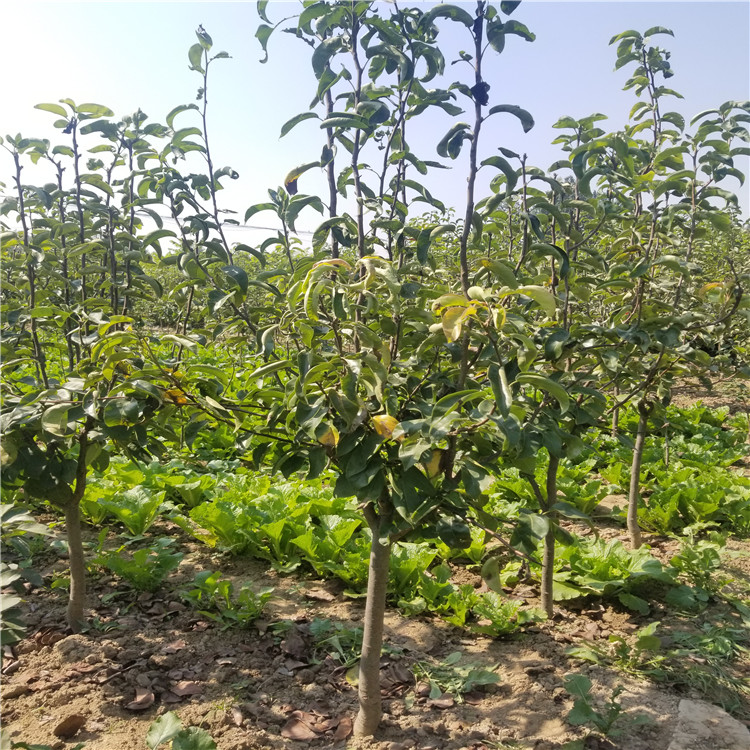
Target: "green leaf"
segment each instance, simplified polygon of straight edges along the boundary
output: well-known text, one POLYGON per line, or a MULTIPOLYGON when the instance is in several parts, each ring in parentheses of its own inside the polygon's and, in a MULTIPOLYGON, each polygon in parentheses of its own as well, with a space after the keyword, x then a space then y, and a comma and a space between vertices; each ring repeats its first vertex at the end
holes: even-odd
POLYGON ((261 378, 292 366, 292 362, 289 360, 280 360, 262 366, 249 374, 249 377, 254 379, 261 378))
POLYGON ((537 38, 524 24, 514 20, 509 20, 503 24, 503 32, 507 34, 513 34, 519 36, 525 40, 531 42, 537 38))
POLYGON ((216 744, 207 731, 197 727, 189 727, 176 735, 172 741, 172 750, 216 750, 216 744))
POLYGON ((710 210, 706 213, 706 217, 713 227, 721 231, 729 231, 732 227, 732 221, 730 215, 716 210, 710 210))
POLYGON ((461 520, 454 518, 441 518, 436 525, 435 529, 436 533, 440 540, 452 549, 466 549, 472 545, 472 538, 469 526, 461 520))
POLYGON ((67 110, 58 104, 50 103, 43 103, 35 105, 36 109, 47 111, 58 115, 66 118, 70 116, 67 110))
POLYGON ((246 294, 248 289, 248 273, 243 269, 234 265, 225 265, 227 266, 222 266, 221 271, 234 281, 239 287, 243 294, 246 294))
POLYGON ((269 0, 257 0, 256 6, 256 10, 260 18, 265 22, 270 23, 270 21, 267 16, 266 9, 268 5, 269 0))
POLYGON ((654 26, 645 31, 643 35, 644 38, 652 36, 658 34, 664 34, 674 36, 673 31, 665 27, 661 26, 654 26))
POLYGON ((58 436, 64 436, 68 431, 67 427, 68 421, 67 417, 68 413, 73 406, 72 404, 66 403, 64 404, 57 404, 47 409, 42 416, 41 421, 41 425, 43 429, 52 434, 58 436))
POLYGON ((502 171, 506 177, 506 195, 510 196, 517 182, 517 172, 507 160, 499 156, 495 155, 487 158, 481 162, 481 166, 492 166, 502 171))
POLYGON ((518 7, 521 3, 521 0, 501 0, 500 7, 502 12, 507 15, 511 15, 518 7))
POLYGON ((569 396, 564 387, 547 377, 536 373, 524 373, 517 376, 516 381, 518 383, 530 385, 537 389, 545 391, 549 393, 558 401, 561 408, 561 413, 563 414, 568 411, 570 403, 569 396))
POLYGON ((204 48, 199 42, 190 47, 188 54, 189 60, 191 65, 191 69, 201 73, 205 72, 202 66, 202 61, 204 50, 204 48))
POLYGON ((618 595, 619 602, 629 609, 637 612, 645 616, 650 613, 650 607, 647 601, 639 597, 626 592, 623 592, 618 595))
POLYGON ((345 48, 345 43, 342 37, 338 36, 333 36, 321 42, 315 50, 312 57, 312 65, 316 78, 320 79, 328 65, 332 57, 338 52, 345 48))
POLYGON ((512 292, 518 294, 523 294, 532 298, 544 311, 549 318, 554 319, 556 312, 556 303, 554 295, 550 291, 544 287, 533 285, 524 285, 517 288, 512 292))
POLYGON ((510 105, 504 104, 491 107, 485 119, 490 116, 497 113, 508 113, 513 115, 518 118, 521 122, 523 130, 525 133, 530 131, 534 126, 534 119, 528 111, 516 105, 510 105))
POLYGON ((318 114, 312 111, 308 111, 297 115, 286 122, 281 128, 280 137, 284 136, 292 130, 299 123, 309 119, 320 119, 318 114))
POLYGON ((563 582, 555 580, 553 583, 553 599, 556 601, 578 598, 584 595, 584 593, 581 589, 563 582))
POLYGON ((182 723, 175 712, 170 711, 155 720, 151 725, 146 736, 146 743, 151 750, 155 750, 158 746, 171 740, 182 730, 182 723))
POLYGON ((93 103, 84 103, 77 106, 76 109, 77 113, 89 115, 91 117, 114 117, 114 112, 105 106, 93 103))
POLYGON ((247 222, 250 218, 257 213, 262 211, 269 210, 276 211, 277 207, 274 203, 266 202, 268 203, 262 203, 256 204, 248 208, 243 219, 247 222))
POLYGON ((166 334, 161 336, 161 342, 173 343, 179 346, 186 348, 190 351, 197 352, 197 342, 191 339, 173 334, 166 334))
POLYGON ((268 54, 267 45, 274 28, 266 24, 260 24, 256 31, 255 36, 260 43, 264 53, 264 57, 259 61, 264 65, 268 60, 268 54))
POLYGON ((111 186, 107 184, 101 176, 97 174, 84 174, 80 176, 80 182, 91 185, 101 190, 109 195, 109 196, 114 197, 114 192, 111 186))
POLYGON ((470 126, 466 123, 461 122, 453 125, 439 143, 437 147, 437 152, 440 156, 454 159, 458 156, 463 140, 470 137, 470 126))
POLYGON ((145 249, 153 244, 160 254, 159 240, 168 237, 176 238, 177 237, 176 233, 171 230, 160 229, 150 233, 142 240, 141 248, 145 249))
POLYGON ((576 697, 582 699, 586 699, 592 687, 592 682, 588 677, 578 674, 570 674, 564 676, 563 686, 567 692, 576 697))
POLYGON ((507 378, 504 367, 492 363, 488 368, 487 373, 498 408, 503 417, 508 417, 512 403, 512 393, 507 378))
POLYGON ((368 120, 360 116, 349 113, 335 113, 321 122, 320 128, 324 129, 331 128, 353 128, 363 130, 371 130, 372 126, 368 120))
POLYGON ((421 20, 422 25, 432 24, 436 18, 447 18, 463 24, 467 27, 471 28, 474 22, 474 18, 467 11, 460 7, 454 5, 444 4, 440 4, 435 6, 425 13, 421 20))
POLYGON ((308 206, 323 214, 325 209, 322 202, 318 196, 314 195, 297 195, 291 200, 288 208, 284 216, 286 222, 290 229, 295 230, 295 222, 301 210, 308 206))
POLYGON ((182 112, 190 110, 197 110, 199 109, 197 105, 193 103, 185 105, 179 105, 173 109, 167 114, 166 119, 167 124, 170 128, 174 128, 174 120, 176 116, 182 112))

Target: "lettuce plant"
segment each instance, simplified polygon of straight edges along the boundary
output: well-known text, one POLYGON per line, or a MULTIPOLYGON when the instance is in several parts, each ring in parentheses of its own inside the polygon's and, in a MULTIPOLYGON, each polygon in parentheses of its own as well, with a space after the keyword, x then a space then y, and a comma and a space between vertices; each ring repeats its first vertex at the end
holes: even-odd
POLYGON ((153 591, 157 590, 169 572, 177 568, 185 555, 180 552, 171 552, 171 546, 175 540, 166 538, 159 538, 149 546, 130 552, 125 545, 114 551, 99 554, 92 562, 109 570, 132 585, 135 589, 145 591, 153 591))

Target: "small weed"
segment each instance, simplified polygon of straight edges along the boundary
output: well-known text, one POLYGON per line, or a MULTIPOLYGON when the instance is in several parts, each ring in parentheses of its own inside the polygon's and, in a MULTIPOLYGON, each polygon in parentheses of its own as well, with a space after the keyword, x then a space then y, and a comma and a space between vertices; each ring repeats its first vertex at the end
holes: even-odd
POLYGON ((86 624, 83 631, 94 631, 102 633, 108 633, 122 628, 122 625, 116 621, 107 620, 103 620, 98 617, 92 617, 86 624))
POLYGON ((610 635, 607 646, 602 646, 589 643, 583 646, 570 647, 566 652, 567 655, 598 664, 611 664, 628 673, 657 677, 662 674, 659 666, 666 656, 660 652, 661 646, 661 640, 655 633, 659 623, 654 622, 636 632, 635 640, 629 641, 617 634, 610 635))
POLYGON ((462 656, 460 651, 450 653, 440 664, 431 664, 427 662, 415 662, 413 670, 416 679, 427 683, 430 687, 429 698, 434 699, 446 694, 452 695, 459 704, 463 701, 462 696, 481 686, 500 683, 500 676, 492 669, 486 669, 474 663, 459 665, 462 656))
POLYGON ((333 622, 327 619, 315 619, 310 624, 309 629, 315 643, 316 651, 329 654, 344 667, 349 668, 355 665, 359 660, 361 656, 363 632, 362 628, 350 628, 339 622, 333 622))
POLYGON ((221 624, 223 629, 235 626, 247 626, 261 615, 272 594, 273 588, 263 588, 256 593, 248 586, 242 586, 236 596, 232 582, 220 578, 219 572, 203 571, 194 578, 193 588, 183 593, 185 599, 198 608, 199 613, 221 624))
POLYGON ((592 725, 598 733, 605 737, 616 737, 623 734, 624 729, 614 727, 622 719, 626 719, 631 727, 635 724, 647 721, 646 717, 642 715, 623 717, 624 709, 618 698, 624 690, 623 686, 619 685, 614 688, 610 696, 603 705, 601 710, 595 706, 591 695, 592 683, 586 676, 578 674, 570 674, 565 676, 563 686, 575 699, 574 706, 569 713, 567 719, 574 726, 592 725))
POLYGON ((172 750, 216 750, 216 744, 209 734, 204 730, 197 727, 184 727, 176 713, 170 711, 155 720, 150 726, 146 738, 146 744, 149 750, 153 750, 169 742, 172 750))
POLYGON ((714 531, 705 539, 696 539, 697 533, 717 524, 696 524, 684 530, 685 537, 681 542, 681 548, 678 554, 671 558, 670 564, 682 574, 693 586, 710 594, 715 594, 731 582, 731 578, 719 573, 722 562, 721 558, 726 542, 726 535, 714 531))
POLYGON ((124 553, 127 547, 124 545, 114 552, 100 554, 92 561, 96 564, 106 568, 131 584, 138 591, 156 591, 168 573, 177 568, 184 555, 179 552, 171 552, 170 547, 175 540, 164 538, 159 538, 150 546, 134 551, 128 557, 124 553))

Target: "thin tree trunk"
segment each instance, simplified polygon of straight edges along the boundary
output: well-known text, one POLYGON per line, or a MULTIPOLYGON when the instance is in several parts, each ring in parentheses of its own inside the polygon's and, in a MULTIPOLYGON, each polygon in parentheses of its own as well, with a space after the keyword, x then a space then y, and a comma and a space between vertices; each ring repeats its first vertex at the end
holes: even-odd
POLYGON ((372 540, 370 556, 368 585, 364 625, 362 656, 360 661, 358 691, 359 709, 354 726, 354 736, 372 736, 377 729, 382 715, 382 707, 380 677, 380 660, 383 637, 384 619, 391 549, 391 543, 382 544, 379 538, 379 519, 369 524, 372 531, 372 540))
POLYGON ((66 615, 68 627, 75 633, 79 633, 84 622, 84 611, 86 591, 86 573, 81 531, 80 502, 85 492, 87 477, 87 467, 86 456, 89 446, 88 431, 89 425, 86 430, 78 437, 79 447, 75 486, 64 508, 66 529, 68 540, 68 550, 70 573, 70 583, 69 600, 66 615))
POLYGON ((633 452, 628 500, 627 525, 632 549, 638 549, 642 543, 641 531, 639 526, 637 513, 640 496, 640 472, 643 456, 643 452, 647 430, 648 419, 653 407, 648 406, 643 402, 638 405, 639 419, 635 443, 633 452))
POLYGON ((81 532, 80 509, 80 500, 72 497, 65 508, 65 521, 68 540, 68 548, 70 572, 70 585, 69 600, 66 615, 68 627, 75 633, 80 632, 84 619, 84 610, 86 590, 85 565, 81 532))
POLYGON ((551 510, 557 499, 557 477, 560 458, 550 455, 546 481, 546 505, 545 509, 549 522, 549 528, 544 539, 541 581, 541 605, 548 618, 552 618, 554 597, 553 592, 553 581, 555 550, 555 530, 556 512, 551 510))

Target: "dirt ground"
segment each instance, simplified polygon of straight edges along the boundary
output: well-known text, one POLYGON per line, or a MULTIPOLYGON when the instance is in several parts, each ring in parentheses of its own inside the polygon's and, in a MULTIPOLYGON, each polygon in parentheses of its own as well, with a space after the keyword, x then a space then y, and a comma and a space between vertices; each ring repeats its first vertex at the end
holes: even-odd
MULTIPOLYGON (((365 602, 344 598, 336 582, 277 575, 258 562, 214 557, 205 548, 185 540, 189 552, 162 592, 109 598, 124 587, 107 575, 93 580, 89 594, 91 626, 84 634, 64 636, 64 594, 39 590, 28 596, 30 635, 4 658, 2 722, 14 740, 65 749, 83 741, 90 750, 143 750, 149 724, 165 711, 176 711, 185 725, 207 728, 221 750, 315 747, 383 749, 529 748, 551 750, 588 733, 565 720, 574 702, 563 686, 563 676, 572 672, 589 676, 599 702, 608 699, 617 684, 626 688, 620 699, 627 713, 620 738, 587 738, 586 749, 667 750, 679 701, 685 695, 602 666, 574 661, 564 653, 569 646, 585 642, 604 643, 612 633, 627 636, 660 615, 653 612, 648 618, 594 601, 558 609, 553 621, 530 626, 508 639, 493 639, 473 635, 433 618, 407 618, 389 611, 382 669, 385 714, 376 740, 354 740, 350 735, 357 694, 345 667, 314 644, 309 625, 318 617, 355 627, 361 623, 365 602), (235 582, 274 587, 275 594, 262 619, 246 630, 223 630, 184 605, 177 593, 200 569, 218 569, 235 582), (501 681, 457 699, 447 695, 431 698, 413 675, 414 663, 439 664, 449 654, 460 650, 463 663, 496 671, 501 681), (72 738, 60 738, 63 721, 83 724, 72 738)), ((736 574, 749 574, 749 544, 734 542, 736 574)), ((532 587, 517 587, 513 594, 535 604, 532 587)), ((49 575, 65 566, 59 558, 43 572, 49 575)), ((654 549, 665 556, 671 553, 661 545, 654 549)))
MULTIPOLYGON (((570 646, 588 643, 605 645, 612 634, 631 638, 636 630, 658 619, 661 634, 690 629, 692 620, 656 607, 647 617, 598 600, 575 600, 557 608, 553 621, 533 624, 505 640, 476 636, 431 617, 405 618, 393 609, 387 616, 386 643, 381 670, 385 713, 376 739, 352 739, 351 723, 357 709, 353 672, 314 642, 310 625, 322 617, 353 627, 361 625, 365 600, 344 598, 341 584, 297 575, 282 576, 257 561, 221 557, 184 536, 178 528, 162 522, 156 533, 176 535, 186 557, 157 594, 131 592, 113 577, 101 575, 91 581, 88 596, 90 628, 81 635, 66 635, 64 628, 65 590, 35 589, 26 596, 28 637, 4 653, 2 685, 2 724, 14 741, 71 749, 82 742, 88 750, 143 750, 149 725, 166 711, 176 711, 185 726, 199 726, 210 732, 220 750, 290 749, 303 747, 396 750, 527 748, 553 750, 579 738, 585 750, 668 750, 680 698, 707 698, 677 690, 604 666, 574 660, 565 653, 570 646), (218 570, 237 584, 274 587, 274 595, 262 618, 245 630, 223 629, 186 606, 179 593, 199 570, 218 570), (596 737, 566 721, 574 700, 563 687, 563 677, 572 672, 590 677, 599 706, 609 699, 617 685, 625 687, 620 699, 625 709, 618 736, 596 737), (437 665, 456 650, 462 653, 460 665, 472 664, 496 672, 500 681, 459 697, 429 695, 428 687, 414 676, 415 664, 437 665)), ((745 589, 750 582, 750 542, 731 540, 728 570, 745 589)), ((65 560, 50 550, 40 567, 47 582, 65 571, 65 560)), ((655 554, 666 561, 674 552, 674 543, 649 538, 655 554)), ((536 606, 536 589, 521 584, 510 595, 536 606)), ((750 681, 750 659, 746 653, 732 665, 738 677, 750 681)), ((622 528, 605 524, 602 536, 626 540, 622 528)))

